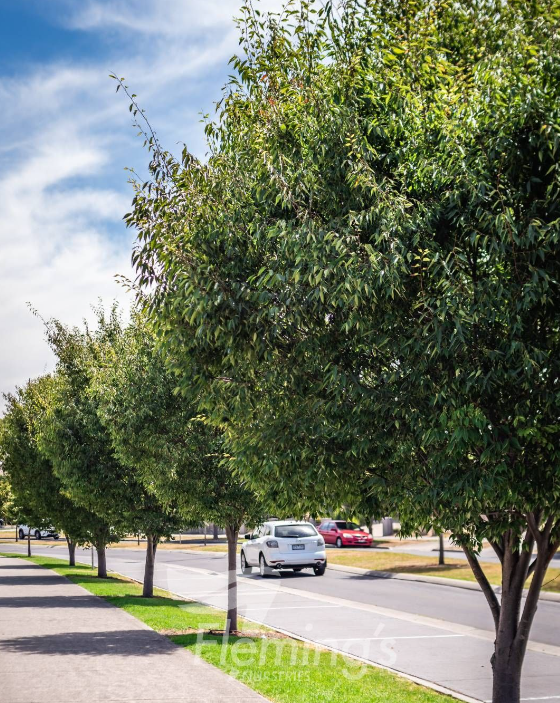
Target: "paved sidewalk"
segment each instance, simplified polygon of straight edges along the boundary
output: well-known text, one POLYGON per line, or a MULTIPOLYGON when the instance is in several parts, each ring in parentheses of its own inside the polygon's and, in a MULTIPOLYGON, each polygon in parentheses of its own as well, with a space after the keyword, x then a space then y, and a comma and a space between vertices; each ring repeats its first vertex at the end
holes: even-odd
POLYGON ((0 700, 4 703, 84 703, 88 701, 150 703, 264 703, 266 699, 149 628, 138 620, 51 571, 22 560, 0 557, 0 700))

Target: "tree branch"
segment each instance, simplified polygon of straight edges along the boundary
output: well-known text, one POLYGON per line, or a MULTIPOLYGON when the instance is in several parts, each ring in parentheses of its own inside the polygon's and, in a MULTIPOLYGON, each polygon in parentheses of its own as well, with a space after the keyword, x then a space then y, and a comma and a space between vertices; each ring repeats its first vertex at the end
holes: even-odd
MULTIPOLYGON (((532 622, 537 609, 538 601, 547 569, 554 555, 560 547, 560 539, 555 542, 544 545, 543 543, 543 548, 539 545, 536 559, 529 568, 534 575, 530 585, 520 621, 516 638, 519 642, 519 645, 524 653, 526 647, 532 622)), ((550 517, 545 528, 549 537, 553 525, 553 521, 550 517)))
POLYGON ((499 559, 502 564, 503 564, 504 555, 504 551, 502 547, 496 542, 489 540, 489 542, 499 559))
POLYGON ((519 558, 517 567, 518 569, 518 575, 515 577, 522 588, 529 575, 534 571, 536 560, 531 564, 533 549, 535 542, 534 538, 531 532, 528 529, 524 537, 522 548, 519 558))
POLYGON ((542 535, 539 529, 540 515, 536 515, 535 513, 529 512, 526 516, 528 527, 532 534, 535 541, 540 548, 542 541, 542 535))
POLYGON ((486 598, 493 616, 496 632, 497 632, 499 625, 501 607, 494 591, 482 569, 476 555, 467 547, 463 545, 463 550, 466 556, 468 562, 486 598))

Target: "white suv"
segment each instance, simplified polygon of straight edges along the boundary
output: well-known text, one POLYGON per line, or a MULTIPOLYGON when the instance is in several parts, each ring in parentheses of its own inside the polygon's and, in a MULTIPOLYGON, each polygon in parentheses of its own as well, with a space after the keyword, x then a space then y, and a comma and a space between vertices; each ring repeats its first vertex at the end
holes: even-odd
POLYGON ((322 576, 325 572, 327 564, 324 540, 311 523, 295 521, 274 521, 265 523, 252 534, 246 535, 246 541, 241 550, 241 569, 244 574, 250 574, 253 566, 258 566, 261 576, 266 576, 274 570, 292 569, 295 573, 307 568, 312 568, 317 576, 322 576))
POLYGON ((29 532, 35 539, 50 538, 59 539, 59 535, 53 528, 43 529, 33 528, 26 525, 19 525, 18 533, 19 539, 23 539, 29 535, 29 532))

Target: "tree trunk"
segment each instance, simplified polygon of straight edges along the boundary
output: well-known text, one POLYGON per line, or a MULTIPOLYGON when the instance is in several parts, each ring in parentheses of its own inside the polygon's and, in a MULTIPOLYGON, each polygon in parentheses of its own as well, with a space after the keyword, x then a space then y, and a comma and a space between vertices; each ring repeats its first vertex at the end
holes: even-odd
POLYGON ((519 553, 511 550, 508 539, 506 539, 502 568, 502 591, 499 618, 496 634, 494 653, 491 660, 493 672, 493 703, 518 703, 520 699, 521 673, 524 654, 524 649, 517 637, 524 579, 519 578, 519 553))
POLYGON ((158 536, 146 534, 147 539, 146 558, 143 585, 143 597, 149 598, 153 597, 153 587, 154 575, 155 559, 158 541, 158 536))
POLYGON ((521 673, 525 650, 525 646, 518 636, 519 620, 523 590, 523 583, 516 578, 517 554, 505 554, 502 570, 502 593, 499 622, 496 634, 494 653, 491 660, 493 672, 493 703, 519 703, 521 693, 521 673))
POLYGON ((17 523, 15 526, 15 538, 16 544, 19 540, 19 536, 18 531, 19 527, 17 523))
POLYGON ((438 563, 440 566, 445 565, 444 544, 444 540, 443 533, 439 533, 439 558, 438 563))
POLYGON ((519 653, 515 651, 517 648, 514 642, 507 643, 502 640, 505 638, 497 638, 495 645, 495 652, 492 658, 493 680, 493 686, 492 703, 519 703, 521 694, 521 676, 523 657, 519 653))
POLYGON ((218 527, 214 522, 213 529, 213 538, 214 540, 218 540, 219 535, 218 532, 218 527))
POLYGON ((98 572, 97 576, 100 578, 107 578, 106 553, 106 544, 102 543, 95 544, 97 553, 98 561, 98 572))
POLYGON ((226 533, 228 545, 228 597, 227 624, 226 629, 230 632, 234 632, 238 630, 237 599, 237 572, 236 565, 237 556, 236 551, 238 535, 238 530, 237 526, 226 526, 226 533))
POLYGON ((521 672, 530 632, 547 568, 552 558, 560 546, 560 541, 553 542, 550 538, 553 526, 553 518, 548 519, 543 529, 539 529, 540 513, 528 513, 527 518, 528 529, 521 540, 518 534, 511 530, 506 531, 500 539, 492 541, 491 545, 499 558, 502 568, 502 590, 500 602, 473 552, 464 546, 465 553, 475 576, 488 602, 494 619, 496 635, 494 653, 491 660, 493 672, 493 694, 492 703, 519 703, 521 694, 521 672), (524 583, 532 572, 533 577, 522 609, 524 583), (536 559, 531 563, 533 548, 536 541, 538 548, 536 559))
POLYGON ((70 540, 70 539, 67 534, 66 537, 69 553, 69 566, 76 566, 75 557, 76 544, 70 540))
POLYGON ((27 546, 27 556, 30 557, 32 556, 31 551, 31 532, 30 527, 28 527, 27 546))

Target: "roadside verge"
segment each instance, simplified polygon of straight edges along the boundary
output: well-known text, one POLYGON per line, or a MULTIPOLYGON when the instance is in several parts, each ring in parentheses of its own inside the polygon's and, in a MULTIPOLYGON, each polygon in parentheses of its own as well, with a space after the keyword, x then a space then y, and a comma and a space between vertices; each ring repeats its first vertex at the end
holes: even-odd
MULTIPOLYGON (((333 570, 361 575, 367 577, 385 579, 392 579, 421 582, 447 586, 451 587, 477 591, 481 592, 480 586, 475 582, 469 581, 462 579, 431 576, 426 575, 363 569, 363 568, 349 566, 329 563, 328 568, 333 570)), ((542 591, 540 595, 540 600, 560 603, 560 593, 542 591)), ((501 586, 491 586, 497 594, 501 594, 501 586)))
MULTIPOLYGON (((141 586, 125 578, 96 579, 87 566, 68 567, 63 561, 45 557, 34 557, 30 561, 51 569, 112 604, 121 608, 161 634, 268 698, 279 703, 326 703, 331 700, 343 700, 347 703, 360 703, 365 700, 375 703, 397 700, 401 703, 452 703, 453 698, 419 685, 389 671, 348 658, 322 647, 317 647, 248 620, 243 620, 241 636, 218 634, 225 626, 225 612, 194 601, 179 600, 160 590, 154 599, 141 598, 141 586)), ((461 700, 474 700, 457 696, 461 700)))

